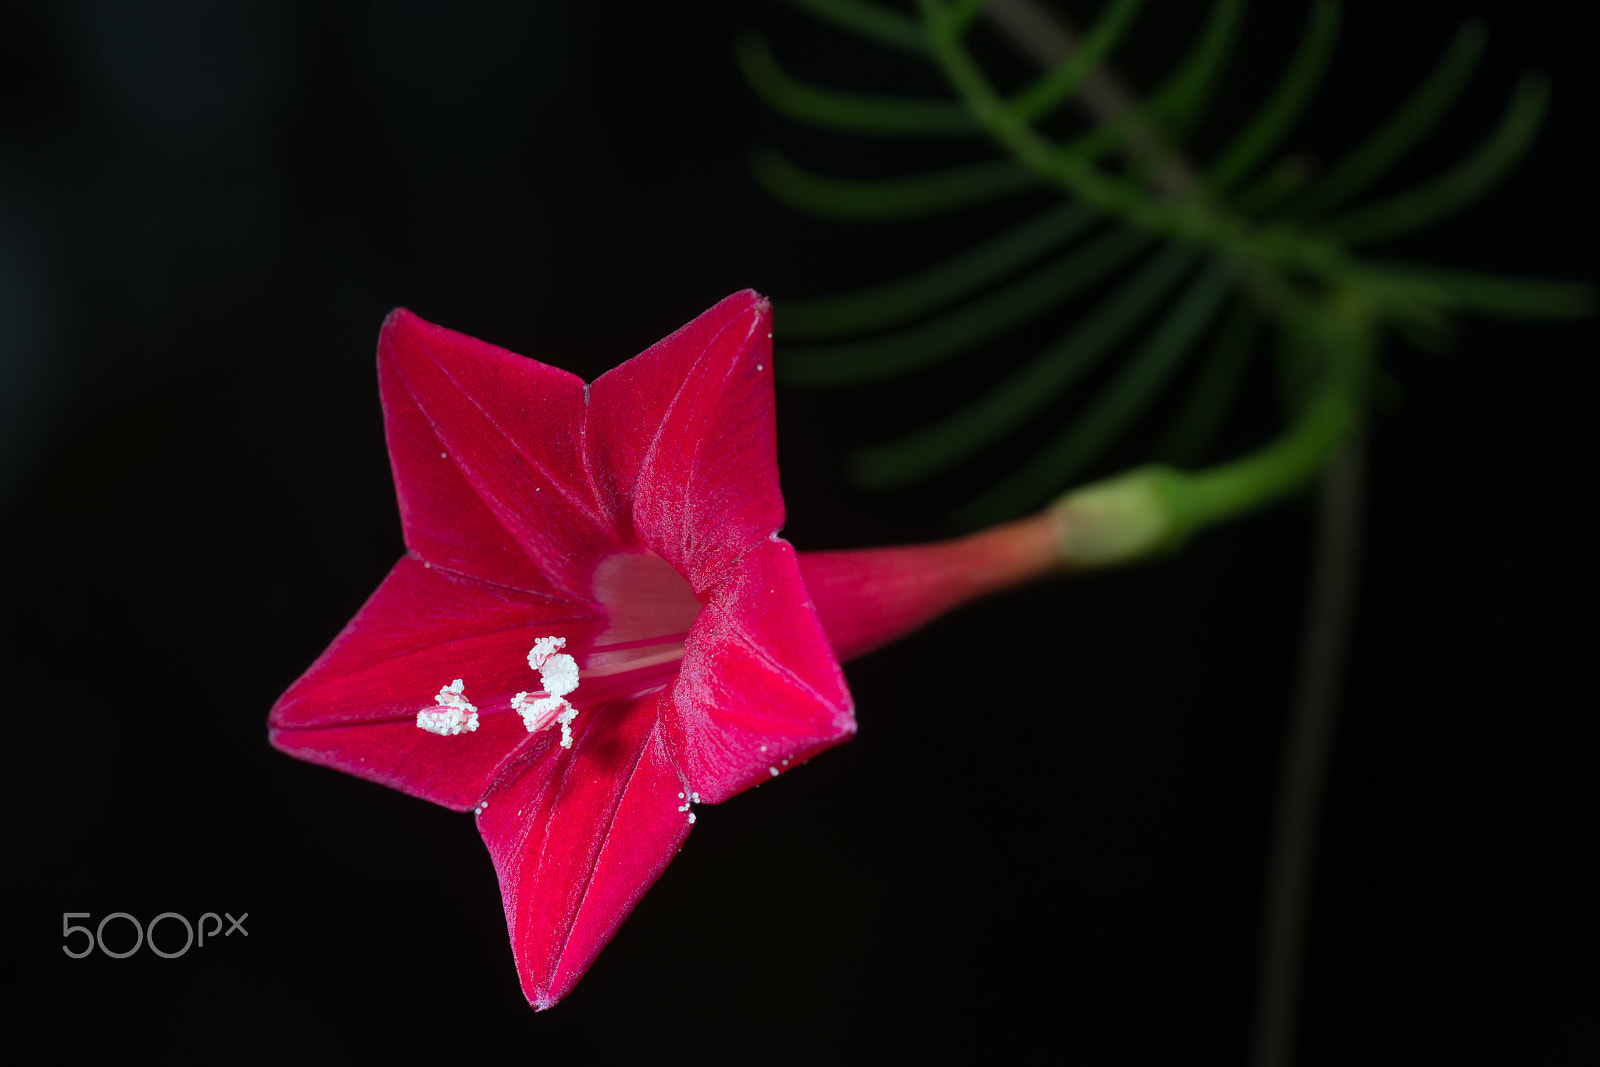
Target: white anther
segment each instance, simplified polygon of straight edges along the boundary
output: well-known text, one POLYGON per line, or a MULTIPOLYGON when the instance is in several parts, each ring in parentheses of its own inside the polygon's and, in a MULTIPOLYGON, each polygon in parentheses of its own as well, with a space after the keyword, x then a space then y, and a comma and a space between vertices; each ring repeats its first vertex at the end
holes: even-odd
POLYGON ((576 690, 579 685, 579 671, 577 663, 572 656, 564 654, 556 654, 548 657, 539 670, 542 685, 545 691, 554 696, 563 696, 576 690))
POLYGON ((418 728, 443 736, 448 736, 475 731, 479 725, 477 709, 462 696, 464 681, 458 678, 449 685, 443 687, 434 699, 439 706, 437 711, 421 710, 417 713, 416 724, 418 728))
POLYGON ((527 657, 529 667, 534 670, 540 670, 552 655, 566 646, 566 639, 562 637, 541 637, 536 640, 527 657))
POLYGON ((559 696, 547 696, 530 699, 527 692, 519 692, 511 699, 511 707, 522 716, 527 731, 531 733, 545 728, 555 722, 563 709, 570 709, 568 702, 559 696))

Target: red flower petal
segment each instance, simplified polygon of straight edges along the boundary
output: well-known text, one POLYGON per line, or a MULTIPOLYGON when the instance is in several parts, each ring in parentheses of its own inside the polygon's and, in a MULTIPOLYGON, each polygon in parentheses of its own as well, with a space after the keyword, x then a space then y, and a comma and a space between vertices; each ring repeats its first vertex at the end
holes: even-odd
POLYGON ((572 374, 426 322, 399 309, 386 320, 379 342, 380 384, 388 441, 407 546, 421 558, 464 574, 534 592, 577 600, 588 599, 591 572, 600 554, 624 548, 609 517, 599 508, 581 457, 585 384, 572 374))
POLYGON ((695 623, 672 698, 673 712, 666 718, 671 752, 690 783, 707 803, 719 802, 852 735, 856 728, 851 697, 823 630, 809 603, 792 546, 778 538, 768 538, 750 552, 710 592, 709 600, 695 623))
POLYGON ((514 692, 537 689, 537 677, 527 667, 526 654, 540 627, 587 642, 605 624, 587 610, 432 569, 409 557, 402 560, 320 658, 277 702, 269 719, 271 743, 293 756, 346 771, 457 810, 469 810, 483 795, 507 754, 530 740, 521 717, 508 706, 514 692), (433 696, 458 677, 466 681, 464 696, 479 708, 480 727, 474 732, 442 737, 416 727, 417 711, 437 709, 433 696))
POLYGON ((707 584, 749 547, 781 528, 785 512, 778 485, 771 365, 770 304, 749 290, 730 296, 664 340, 596 380, 591 387, 586 440, 597 490, 618 529, 628 532, 674 566, 702 597, 707 584))
POLYGON ((657 723, 660 691, 640 699, 614 701, 581 714, 573 728, 574 748, 546 747, 491 792, 477 821, 499 877, 514 955, 525 995, 536 1009, 547 1009, 569 992, 626 916, 667 865, 688 834, 690 824, 682 794, 687 791, 668 758, 657 723))

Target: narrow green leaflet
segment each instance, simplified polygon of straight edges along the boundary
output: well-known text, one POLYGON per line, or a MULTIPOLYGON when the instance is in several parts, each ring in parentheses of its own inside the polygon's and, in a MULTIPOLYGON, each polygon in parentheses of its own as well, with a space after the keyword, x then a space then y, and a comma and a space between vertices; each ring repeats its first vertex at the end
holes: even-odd
POLYGON ((1060 104, 1071 97, 1082 82, 1122 39, 1144 0, 1112 0, 1085 38, 1069 57, 1011 100, 1013 109, 1022 119, 1032 122, 1045 118, 1060 104))
POLYGON ((1212 349, 1179 414, 1155 452, 1164 462, 1186 467, 1198 461, 1224 422, 1243 379, 1260 333, 1261 315, 1255 303, 1246 296, 1236 298, 1222 325, 1212 349))
POLYGON ((951 6, 949 17, 952 27, 958 32, 965 32, 971 23, 983 10, 988 4, 990 0, 950 0, 951 6))
POLYGON ((1193 264, 1198 254, 1189 247, 1170 244, 1065 336, 981 396, 975 403, 897 442, 858 451, 848 470, 857 483, 870 486, 899 485, 929 476, 1003 436, 1011 428, 1043 408, 1092 369, 1142 321, 1193 264))
POLYGON ((832 297, 779 301, 775 322, 779 341, 836 337, 900 325, 977 292, 1081 234, 1098 216, 1080 203, 1066 201, 969 250, 907 277, 857 292, 832 297))
POLYGON ((1113 123, 1095 128, 1070 140, 1057 151, 1056 160, 1088 162, 1099 158, 1119 146, 1149 135, 1153 122, 1159 124, 1161 141, 1181 140, 1181 133, 1190 127, 1207 104, 1222 73, 1236 37, 1243 8, 1243 0, 1217 0, 1199 38, 1174 71, 1154 90, 1146 104, 1113 123))
POLYGON ((1419 229, 1462 208, 1491 188, 1527 150, 1540 124, 1548 101, 1548 84, 1542 76, 1530 74, 1520 80, 1499 126, 1480 148, 1459 165, 1433 181, 1383 201, 1354 210, 1323 223, 1319 229, 1327 235, 1352 245, 1386 240, 1419 229))
POLYGON ((933 136, 972 135, 981 129, 964 107, 948 100, 886 97, 844 92, 811 86, 789 76, 779 67, 762 37, 753 33, 741 37, 736 47, 736 57, 747 82, 772 109, 795 120, 823 128, 845 132, 899 136, 933 136))
POLYGON ((1506 317, 1551 318, 1579 317, 1593 313, 1595 306, 1595 291, 1585 284, 1549 280, 1512 278, 1480 273, 1382 262, 1372 263, 1363 281, 1381 294, 1404 301, 1441 305, 1506 317))
POLYGON ((1245 5, 1244 0, 1214 0, 1210 15, 1197 43, 1173 79, 1152 102, 1154 110, 1163 118, 1166 131, 1173 140, 1181 141, 1204 113, 1226 68, 1239 32, 1245 5))
POLYGON ((962 307, 882 339, 815 348, 788 347, 780 353, 776 365, 784 383, 800 385, 830 385, 881 380, 943 362, 1038 316, 1117 269, 1150 243, 1148 235, 1120 227, 993 292, 962 307))
POLYGON ((1189 287, 1111 383, 1077 417, 1032 460, 957 513, 956 519, 964 525, 1016 514, 1041 502, 1082 472, 1087 465, 1120 436, 1149 403, 1162 382, 1166 380, 1209 325, 1234 280, 1233 269, 1215 260, 1189 287))
POLYGON ((1345 204, 1371 186, 1405 156, 1439 122, 1464 87, 1482 54, 1487 34, 1478 22, 1468 22, 1459 29, 1444 57, 1392 117, 1292 201, 1283 213, 1285 218, 1300 219, 1313 218, 1345 204))
POLYGON ((750 166, 758 182, 779 201, 822 217, 848 220, 879 221, 925 216, 989 200, 1036 187, 1042 179, 1014 160, 1003 159, 907 178, 868 180, 833 179, 815 175, 797 168, 773 150, 756 152, 750 166))
POLYGON ((788 0, 792 5, 802 9, 823 21, 830 22, 857 35, 887 46, 914 53, 926 52, 926 40, 921 27, 917 22, 898 12, 858 0, 788 0))
POLYGON ((1205 172, 1206 186, 1215 191, 1224 191, 1244 178, 1275 149, 1297 120, 1324 75, 1337 37, 1341 11, 1340 5, 1332 0, 1317 0, 1297 51, 1291 57, 1282 78, 1245 129, 1224 148, 1216 162, 1205 172))

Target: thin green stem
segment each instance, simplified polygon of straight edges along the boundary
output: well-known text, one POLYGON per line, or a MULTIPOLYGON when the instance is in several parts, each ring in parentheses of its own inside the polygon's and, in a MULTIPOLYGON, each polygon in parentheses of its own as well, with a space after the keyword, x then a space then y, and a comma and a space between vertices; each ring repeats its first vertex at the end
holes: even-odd
POLYGON ((1274 502, 1312 480, 1358 422, 1358 407, 1342 390, 1329 389, 1317 396, 1287 433, 1262 448, 1242 458, 1195 473, 1188 478, 1188 504, 1193 531, 1222 522, 1274 502))
POLYGON ((1331 382, 1311 398, 1290 428, 1273 442, 1237 460, 1191 473, 1159 465, 1138 468, 1066 493, 1049 507, 1058 522, 1061 563, 1070 570, 1120 565, 1177 550, 1197 531, 1264 507, 1306 486, 1360 425, 1359 407, 1341 385, 1331 382))

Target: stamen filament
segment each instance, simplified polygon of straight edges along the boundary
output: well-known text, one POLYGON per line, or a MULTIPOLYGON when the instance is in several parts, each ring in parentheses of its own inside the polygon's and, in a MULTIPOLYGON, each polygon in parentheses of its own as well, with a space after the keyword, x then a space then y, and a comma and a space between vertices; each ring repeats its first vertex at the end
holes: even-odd
POLYGON ((655 655, 628 659, 619 663, 586 668, 579 671, 580 678, 585 679, 601 677, 623 673, 664 663, 681 661, 686 650, 682 642, 678 642, 666 651, 655 655))

